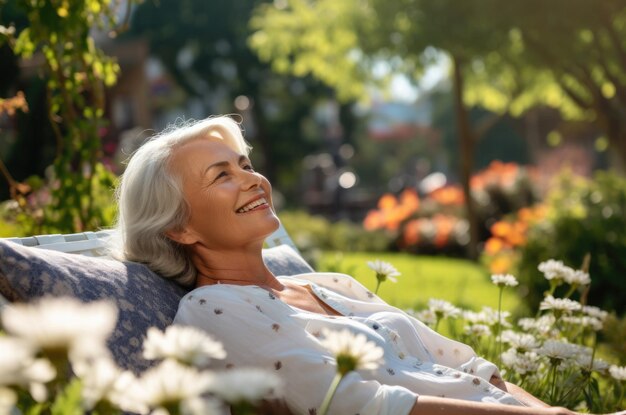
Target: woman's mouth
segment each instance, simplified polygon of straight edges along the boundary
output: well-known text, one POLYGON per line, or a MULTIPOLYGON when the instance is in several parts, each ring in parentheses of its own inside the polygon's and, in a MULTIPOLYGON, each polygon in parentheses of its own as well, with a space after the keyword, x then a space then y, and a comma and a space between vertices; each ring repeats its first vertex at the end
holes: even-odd
POLYGON ((236 210, 236 213, 244 213, 266 207, 268 206, 268 204, 267 200, 263 197, 257 199, 250 202, 236 210))

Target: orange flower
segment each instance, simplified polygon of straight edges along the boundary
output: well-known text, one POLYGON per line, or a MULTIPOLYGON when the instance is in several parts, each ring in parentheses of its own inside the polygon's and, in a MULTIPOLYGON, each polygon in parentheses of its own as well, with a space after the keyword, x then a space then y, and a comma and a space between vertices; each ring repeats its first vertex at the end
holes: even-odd
POLYGON ((548 210, 546 205, 540 204, 541 205, 536 205, 532 210, 534 215, 533 220, 534 221, 542 220, 546 217, 547 213, 548 210))
POLYGON ((491 186, 512 186, 519 175, 520 167, 515 163, 504 163, 498 160, 493 160, 487 168, 473 175, 470 180, 470 185, 473 190, 482 190, 486 187, 491 186))
POLYGON ((400 198, 400 205, 405 208, 408 214, 410 214, 418 210, 420 205, 419 201, 419 197, 416 191, 412 189, 406 189, 401 193, 400 198))
POLYGON ((397 208, 391 210, 382 212, 387 229, 392 230, 397 230, 400 224, 408 215, 405 214, 401 208, 397 208))
POLYGON ((503 248, 504 250, 505 245, 504 241, 502 239, 495 237, 491 237, 486 241, 484 249, 488 254, 493 255, 499 253, 503 248))
POLYGON ((380 229, 384 227, 384 220, 382 215, 380 211, 374 210, 370 210, 367 214, 363 225, 365 229, 369 231, 374 230, 380 229))
POLYGON ((450 206, 459 205, 463 204, 465 198, 462 189, 458 186, 446 186, 435 190, 429 194, 429 197, 436 201, 438 203, 445 206, 450 206))
POLYGON ((378 204, 378 208, 381 210, 390 210, 396 207, 398 203, 396 197, 393 195, 388 193, 386 194, 385 194, 379 199, 378 204))
POLYGON ((489 267, 491 274, 501 274, 509 272, 511 268, 513 262, 509 255, 499 255, 490 263, 489 267))
POLYGON ((470 188, 473 190, 483 190, 486 185, 486 181, 484 176, 480 175, 475 175, 470 178, 470 188))
POLYGON ((522 246, 526 243, 527 239, 525 232, 524 233, 516 232, 511 232, 507 237, 506 239, 509 244, 515 247, 518 246, 522 246))
POLYGON ((534 217, 534 213, 532 209, 528 207, 524 207, 520 209, 519 209, 517 213, 518 218, 522 221, 527 222, 531 221, 534 217))
POLYGON ((456 218, 446 215, 438 214, 434 215, 432 219, 435 226, 436 232, 434 239, 434 244, 437 248, 441 248, 445 247, 448 243, 454 227, 456 220, 456 218))
POLYGON ((503 238, 503 239, 507 237, 507 236, 512 230, 511 224, 505 221, 499 221, 492 225, 490 229, 493 236, 495 236, 503 238))
POLYGON ((387 193, 382 196, 378 202, 378 210, 372 210, 367 214, 363 224, 364 228, 368 230, 372 230, 384 228, 394 231, 398 229, 401 223, 419 209, 419 198, 415 190, 411 189, 405 189, 397 199, 393 194, 387 193))
POLYGON ((403 233, 403 242, 405 246, 415 245, 419 242, 420 236, 420 219, 415 219, 410 221, 405 225, 403 233))

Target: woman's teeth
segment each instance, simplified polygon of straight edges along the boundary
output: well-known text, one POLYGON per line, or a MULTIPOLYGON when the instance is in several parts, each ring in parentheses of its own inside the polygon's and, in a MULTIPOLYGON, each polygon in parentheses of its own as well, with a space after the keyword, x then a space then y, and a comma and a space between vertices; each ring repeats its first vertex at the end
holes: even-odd
POLYGON ((240 213, 244 213, 257 207, 264 204, 268 204, 265 198, 260 198, 240 208, 235 212, 240 213))

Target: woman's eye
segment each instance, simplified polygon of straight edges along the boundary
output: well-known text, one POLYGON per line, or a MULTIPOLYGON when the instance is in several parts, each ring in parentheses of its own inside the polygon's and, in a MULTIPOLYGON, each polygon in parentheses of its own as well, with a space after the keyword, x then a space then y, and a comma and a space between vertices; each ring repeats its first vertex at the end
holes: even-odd
POLYGON ((243 166, 243 169, 251 171, 254 171, 254 169, 252 165, 249 165, 247 164, 243 166))
POLYGON ((223 177, 226 177, 228 175, 226 171, 224 171, 220 172, 216 177, 215 180, 217 180, 223 177))

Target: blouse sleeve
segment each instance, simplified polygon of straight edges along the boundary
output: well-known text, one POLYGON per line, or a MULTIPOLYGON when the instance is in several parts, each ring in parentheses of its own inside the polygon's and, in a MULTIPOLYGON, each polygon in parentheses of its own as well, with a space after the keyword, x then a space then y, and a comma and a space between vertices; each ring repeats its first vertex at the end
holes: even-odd
POLYGON ((433 359, 436 363, 469 373, 489 381, 493 375, 500 376, 496 365, 489 361, 476 355, 475 351, 468 345, 448 338, 440 334, 413 317, 407 314, 408 317, 419 334, 420 338, 427 350, 431 352, 433 359))
MULTIPOLYGON (((191 292, 182 300, 175 320, 176 324, 195 326, 207 331, 223 344, 227 354, 224 367, 259 367, 274 371, 283 379, 285 399, 292 410, 302 414, 316 414, 335 375, 336 368, 334 359, 313 334, 307 332, 298 320, 291 315, 288 306, 276 299, 272 301, 257 301, 259 298, 245 296, 232 287, 211 286, 191 292)), ((330 414, 341 415, 408 414, 416 401, 417 395, 404 387, 383 385, 376 381, 363 379, 359 373, 352 372, 342 380, 329 409, 330 414)))

